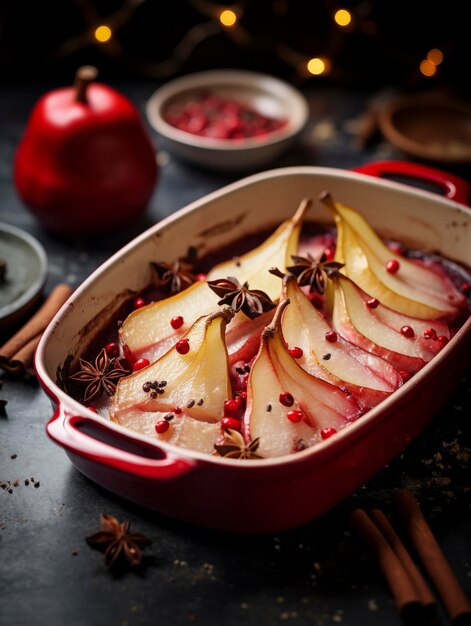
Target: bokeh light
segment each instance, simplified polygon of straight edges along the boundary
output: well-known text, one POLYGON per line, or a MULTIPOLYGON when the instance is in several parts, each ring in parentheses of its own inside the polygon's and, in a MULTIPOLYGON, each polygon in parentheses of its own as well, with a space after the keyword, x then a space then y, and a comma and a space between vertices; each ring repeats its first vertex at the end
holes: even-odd
POLYGON ((419 67, 420 71, 423 75, 427 77, 431 77, 435 75, 437 69, 436 65, 429 60, 427 59, 423 59, 425 60, 422 60, 419 67))
POLYGON ((327 58, 321 57, 315 57, 310 59, 307 64, 307 68, 308 72, 314 75, 319 75, 324 74, 328 72, 330 68, 330 64, 327 58))
POLYGON ((443 55, 442 51, 436 48, 432 48, 427 54, 427 60, 431 62, 432 64, 436 66, 441 64, 443 60, 443 55))
POLYGON ((95 29, 94 34, 96 40, 100 43, 105 43, 107 42, 111 39, 112 35, 112 31, 110 27, 106 25, 100 25, 95 29))
POLYGON ((227 28, 232 28, 230 27, 236 26, 235 25, 237 21, 237 16, 235 12, 234 11, 229 9, 225 9, 220 13, 219 18, 220 21, 223 26, 227 28))
POLYGON ((334 16, 334 20, 336 24, 342 27, 348 26, 351 23, 352 19, 351 13, 348 10, 344 9, 340 9, 335 12, 334 16))

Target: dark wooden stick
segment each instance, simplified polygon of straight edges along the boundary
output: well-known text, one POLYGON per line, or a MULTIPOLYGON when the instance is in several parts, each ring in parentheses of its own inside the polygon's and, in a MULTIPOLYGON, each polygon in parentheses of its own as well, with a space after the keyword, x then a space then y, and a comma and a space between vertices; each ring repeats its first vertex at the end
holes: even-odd
POLYGON ((417 592, 421 602, 426 607, 434 607, 436 604, 436 600, 427 583, 415 564, 412 558, 388 519, 384 513, 377 509, 369 510, 369 515, 380 531, 386 539, 407 572, 417 592))
MULTIPOLYGON (((373 552, 383 574, 387 581, 395 602, 398 612, 408 621, 412 613, 419 614, 422 608, 419 595, 406 570, 386 539, 364 510, 358 509, 352 513, 351 520, 354 527, 373 552)), ((418 618, 415 623, 420 623, 418 618)))
POLYGON ((400 518, 404 525, 410 539, 445 606, 450 618, 454 624, 471 623, 471 604, 469 600, 454 574, 423 515, 415 498, 412 493, 406 490, 397 490, 393 496, 393 503, 400 518))

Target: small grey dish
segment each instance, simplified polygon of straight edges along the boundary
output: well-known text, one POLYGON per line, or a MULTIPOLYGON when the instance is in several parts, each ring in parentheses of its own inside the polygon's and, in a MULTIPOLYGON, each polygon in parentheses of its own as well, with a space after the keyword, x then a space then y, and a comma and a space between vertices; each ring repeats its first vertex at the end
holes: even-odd
POLYGON ((36 303, 40 296, 47 276, 47 256, 42 246, 32 236, 20 229, 4 223, 0 223, 0 259, 6 262, 5 280, 0 283, 0 331, 21 318, 36 303))

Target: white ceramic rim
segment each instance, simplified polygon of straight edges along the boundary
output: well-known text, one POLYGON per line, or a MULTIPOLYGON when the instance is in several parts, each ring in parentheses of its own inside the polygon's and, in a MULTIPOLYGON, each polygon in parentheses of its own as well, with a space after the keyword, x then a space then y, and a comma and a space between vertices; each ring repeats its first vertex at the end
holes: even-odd
POLYGON ((193 202, 167 217, 145 231, 123 247, 100 266, 80 285, 55 316, 43 334, 36 352, 35 361, 36 373, 46 389, 62 404, 84 417, 131 439, 153 446, 158 450, 163 451, 168 458, 183 459, 188 462, 198 462, 235 467, 242 471, 252 471, 273 466, 302 463, 307 457, 314 456, 319 464, 324 456, 330 452, 330 448, 340 445, 346 437, 355 437, 363 430, 370 428, 381 412, 386 412, 393 403, 398 403, 411 387, 419 383, 432 370, 438 367, 464 335, 471 332, 471 315, 446 346, 410 380, 375 407, 332 437, 295 454, 256 460, 246 460, 242 463, 236 459, 228 459, 182 448, 166 442, 156 441, 113 422, 100 417, 67 394, 51 379, 44 365, 44 348, 65 310, 87 290, 89 286, 104 271, 121 257, 140 245, 142 241, 168 225, 177 217, 181 218, 216 198, 229 194, 248 184, 281 176, 304 174, 332 175, 365 182, 370 186, 382 189, 397 189, 398 186, 410 195, 438 202, 449 208, 471 214, 469 207, 426 190, 348 170, 334 168, 311 166, 296 166, 270 170, 252 175, 225 186, 193 202))
POLYGON ((169 82, 155 92, 148 101, 146 107, 146 115, 151 126, 161 135, 176 142, 207 150, 240 151, 274 145, 298 134, 305 126, 309 117, 309 109, 307 101, 299 91, 287 83, 273 76, 249 71, 229 70, 213 70, 187 75, 169 82), (232 84, 247 87, 255 86, 278 100, 277 92, 282 92, 290 102, 289 123, 285 126, 269 133, 261 138, 247 138, 239 142, 229 139, 218 139, 198 136, 179 129, 167 123, 162 114, 164 108, 169 99, 176 97, 181 93, 199 89, 215 87, 223 85, 228 86, 232 84), (264 88, 267 83, 271 89, 264 88))

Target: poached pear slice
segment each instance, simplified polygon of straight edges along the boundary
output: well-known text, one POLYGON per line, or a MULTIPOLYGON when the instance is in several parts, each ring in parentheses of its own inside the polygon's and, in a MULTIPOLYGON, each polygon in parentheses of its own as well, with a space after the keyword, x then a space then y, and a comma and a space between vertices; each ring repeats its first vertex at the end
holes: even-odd
POLYGON ((443 321, 433 320, 426 321, 408 316, 388 308, 379 302, 373 307, 369 306, 370 296, 348 278, 339 274, 330 283, 329 287, 333 292, 332 325, 337 332, 356 345, 385 359, 398 369, 410 372, 416 372, 440 350, 440 342, 425 338, 424 331, 431 328, 438 335, 449 337, 449 328, 443 321), (407 336, 402 330, 405 326, 413 330, 412 336, 407 336))
POLYGON ((218 296, 208 287, 205 281, 195 283, 185 290, 170 297, 137 309, 128 316, 122 325, 119 332, 121 341, 132 353, 137 358, 144 356, 150 360, 154 361, 168 351, 184 333, 188 330, 195 320, 217 309, 218 296), (185 322, 178 331, 171 326, 171 319, 180 315, 185 322))
POLYGON ((155 428, 156 423, 163 420, 168 415, 168 411, 162 412, 150 412, 137 409, 130 409, 120 415, 119 424, 124 427, 151 438, 191 450, 208 454, 214 454, 214 444, 218 442, 221 437, 221 431, 220 424, 216 422, 203 422, 186 415, 176 415, 169 424, 169 428, 164 433, 158 434, 155 428))
POLYGON ((311 199, 303 199, 294 215, 279 226, 274 233, 261 244, 242 256, 217 265, 208 273, 208 281, 229 276, 237 278, 241 283, 248 282, 251 289, 258 289, 264 291, 274 302, 279 300, 281 288, 279 279, 269 273, 270 268, 277 267, 284 271, 291 262, 291 256, 297 254, 300 232, 304 216, 311 203, 311 199))
POLYGON ((179 352, 179 344, 173 347, 157 361, 129 376, 121 378, 117 386, 110 412, 111 419, 120 423, 128 411, 135 410, 164 414, 177 412, 184 420, 186 416, 206 422, 217 422, 222 418, 224 411, 224 401, 232 397, 229 375, 228 357, 225 342, 225 326, 232 318, 234 313, 230 307, 225 306, 215 312, 199 318, 182 339, 189 347, 188 353, 179 352), (160 385, 157 390, 146 388, 155 381, 160 385))
POLYGON ((262 334, 260 350, 252 366, 248 383, 247 398, 247 409, 244 424, 244 433, 248 441, 260 437, 260 445, 256 453, 263 457, 275 457, 287 455, 313 445, 321 441, 321 429, 328 427, 338 430, 344 427, 360 415, 360 410, 354 399, 339 388, 307 373, 287 351, 281 329, 281 317, 285 308, 289 303, 289 299, 283 299, 278 307, 273 321, 262 334), (289 400, 281 401, 288 394, 289 400))
POLYGON ((332 327, 325 318, 313 305, 298 285, 295 276, 285 276, 283 280, 283 295, 289 299, 291 303, 285 310, 282 320, 282 331, 289 348, 296 346, 302 349, 304 355, 297 360, 298 364, 309 373, 346 389, 353 394, 362 408, 370 408, 376 405, 402 384, 402 378, 395 368, 385 360, 351 343, 336 333, 332 334, 332 327), (327 337, 336 339, 330 343, 327 337))
POLYGON ((390 308, 415 318, 432 319, 454 317, 465 303, 465 299, 447 276, 436 268, 426 266, 421 262, 408 259, 391 251, 359 212, 350 207, 334 201, 326 191, 320 198, 324 205, 333 213, 338 231, 338 243, 336 253, 336 260, 345 264, 344 273, 366 292, 390 308), (385 265, 392 260, 398 262, 398 271, 388 272, 385 265))

